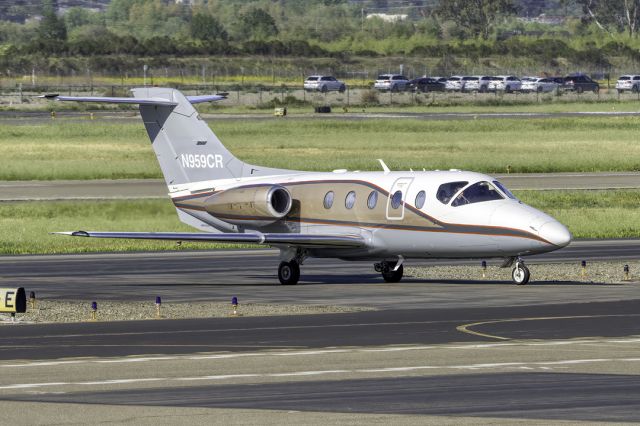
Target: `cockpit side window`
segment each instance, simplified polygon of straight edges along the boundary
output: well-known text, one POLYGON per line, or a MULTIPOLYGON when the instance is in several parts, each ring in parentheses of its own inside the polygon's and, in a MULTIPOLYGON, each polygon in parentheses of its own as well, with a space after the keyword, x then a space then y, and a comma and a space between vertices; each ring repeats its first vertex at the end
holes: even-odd
POLYGON ((504 198, 491 183, 483 181, 474 184, 465 189, 452 203, 453 208, 454 207, 481 202, 503 199, 504 198))
POLYGON ((511 199, 517 200, 517 198, 513 193, 497 180, 494 180, 492 183, 500 190, 511 199))
POLYGON ((451 199, 457 192, 469 183, 465 181, 459 181, 457 182, 453 182, 447 183, 440 185, 436 194, 437 199, 444 204, 448 204, 451 199))

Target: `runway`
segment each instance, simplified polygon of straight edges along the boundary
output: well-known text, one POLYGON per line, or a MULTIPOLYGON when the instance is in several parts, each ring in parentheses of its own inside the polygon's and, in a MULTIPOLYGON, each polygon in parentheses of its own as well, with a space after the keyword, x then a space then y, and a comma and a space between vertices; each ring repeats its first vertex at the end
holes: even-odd
MULTIPOLYGON (((124 179, 119 180, 69 181, 24 181, 0 182, 0 201, 66 200, 117 199, 167 198, 167 187, 162 179, 124 179)), ((604 172, 602 173, 541 173, 519 174, 499 174, 493 175, 511 189, 518 190, 603 189, 625 189, 640 188, 640 172, 604 172)))
POLYGON ((160 407, 173 407, 185 418, 204 415, 194 409, 215 408, 242 416, 243 423, 261 423, 265 412, 279 413, 279 422, 288 411, 302 413, 316 425, 329 419, 367 423, 371 416, 416 415, 412 418, 383 417, 387 421, 421 422, 472 424, 498 418, 507 424, 517 419, 539 420, 640 421, 639 338, 640 331, 639 300, 620 302, 496 308, 395 310, 349 314, 297 317, 241 318, 189 321, 154 321, 11 327, 2 329, 0 360, 0 400, 9 404, 72 404, 74 413, 92 411, 93 404, 136 407, 136 415, 115 408, 101 420, 122 421, 118 413, 128 413, 128 419, 144 419, 160 407), (491 338, 459 331, 461 326, 491 320, 492 324, 477 327, 484 333, 495 333, 491 338), (312 416, 326 411, 324 418, 312 416))

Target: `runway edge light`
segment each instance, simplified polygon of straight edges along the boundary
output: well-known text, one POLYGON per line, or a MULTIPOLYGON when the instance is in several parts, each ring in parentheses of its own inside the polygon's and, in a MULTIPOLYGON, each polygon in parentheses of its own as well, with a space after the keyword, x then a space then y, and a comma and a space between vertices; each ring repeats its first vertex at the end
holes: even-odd
POLYGON ((482 271, 482 278, 485 279, 486 277, 487 262, 484 259, 481 263, 482 271))
POLYGON ((25 291, 23 287, 17 288, 0 288, 0 312, 7 313, 11 313, 13 318, 15 313, 26 313, 26 298, 25 291))
POLYGON ((582 279, 585 279, 586 277, 586 268, 587 264, 586 260, 582 260, 581 263, 581 275, 582 279))
POLYGON ((36 307, 36 295, 34 291, 30 291, 29 300, 31 309, 35 309, 36 307))
POLYGON ((156 317, 157 319, 161 318, 161 298, 160 296, 156 296, 156 317))
POLYGON ((235 296, 233 296, 231 301, 232 307, 232 312, 231 316, 238 316, 237 309, 238 311, 238 298, 235 296))
POLYGON ((629 265, 627 264, 625 264, 623 268, 624 274, 624 279, 625 281, 629 281, 630 280, 629 265))
POLYGON ((96 321, 97 311, 97 302, 95 301, 94 300, 91 304, 91 321, 96 321))

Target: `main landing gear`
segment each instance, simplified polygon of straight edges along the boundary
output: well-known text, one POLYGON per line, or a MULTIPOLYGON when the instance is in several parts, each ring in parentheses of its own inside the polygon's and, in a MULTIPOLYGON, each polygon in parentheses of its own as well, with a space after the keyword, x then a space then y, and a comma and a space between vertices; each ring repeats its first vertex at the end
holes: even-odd
POLYGON ((515 262, 515 266, 512 272, 512 278, 515 284, 520 285, 524 285, 528 283, 530 276, 530 271, 525 265, 523 259, 517 258, 515 262))
POLYGON ((278 276, 279 280, 282 285, 294 285, 298 283, 300 276, 300 265, 302 265, 307 256, 306 250, 298 249, 296 250, 282 250, 280 256, 282 261, 278 268, 278 276))
POLYGON ((376 272, 380 272, 385 282, 392 283, 398 282, 402 279, 403 275, 403 266, 401 262, 399 266, 397 266, 398 262, 382 261, 384 262, 375 263, 374 268, 376 272))

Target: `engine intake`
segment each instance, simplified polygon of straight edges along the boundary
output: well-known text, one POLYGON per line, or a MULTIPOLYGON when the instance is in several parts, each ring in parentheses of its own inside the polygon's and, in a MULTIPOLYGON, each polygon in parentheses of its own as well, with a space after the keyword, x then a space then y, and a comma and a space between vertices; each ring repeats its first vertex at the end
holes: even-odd
POLYGON ((239 224, 245 224, 249 222, 260 226, 272 223, 282 218, 288 214, 292 206, 292 198, 290 193, 285 187, 277 185, 272 186, 242 187, 228 190, 211 196, 205 201, 205 209, 211 215, 230 223, 239 224))

